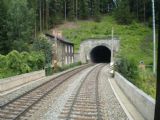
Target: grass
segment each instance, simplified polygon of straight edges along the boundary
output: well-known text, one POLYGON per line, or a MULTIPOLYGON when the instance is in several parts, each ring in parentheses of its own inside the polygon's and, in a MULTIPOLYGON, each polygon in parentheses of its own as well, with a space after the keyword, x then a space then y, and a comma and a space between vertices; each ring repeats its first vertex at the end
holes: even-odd
MULTIPOLYGON (((117 56, 122 56, 128 59, 129 60, 135 61, 138 67, 139 62, 143 60, 146 65, 152 65, 153 57, 152 48, 153 50, 152 39, 152 29, 140 23, 134 22, 130 25, 118 25, 112 16, 104 16, 101 21, 102 22, 86 21, 77 21, 76 23, 78 27, 72 28, 73 29, 63 27, 61 28, 63 31, 63 35, 68 39, 75 44, 75 51, 78 52, 79 48, 81 42, 88 39, 89 38, 104 38, 110 35, 111 35, 112 26, 114 29, 114 34, 120 38, 120 46, 121 44, 120 50, 117 56)), ((147 68, 145 72, 142 74, 146 74, 146 78, 142 77, 141 72, 139 72, 139 76, 137 80, 135 80, 137 84, 136 85, 141 89, 153 97, 155 97, 156 92, 155 90, 156 80, 150 69, 151 68, 147 68)))
POLYGON ((139 74, 139 79, 136 80, 136 86, 140 88, 148 94, 152 96, 154 99, 156 96, 156 82, 155 77, 152 73, 152 69, 147 69, 143 71, 141 70, 139 71, 140 75, 139 74))

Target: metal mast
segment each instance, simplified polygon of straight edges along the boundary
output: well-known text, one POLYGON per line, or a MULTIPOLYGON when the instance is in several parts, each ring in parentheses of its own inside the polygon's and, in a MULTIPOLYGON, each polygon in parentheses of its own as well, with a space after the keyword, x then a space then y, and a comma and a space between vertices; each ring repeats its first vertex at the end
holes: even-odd
POLYGON ((153 23, 153 73, 156 74, 156 34, 155 21, 155 9, 154 0, 152 0, 152 9, 153 23))

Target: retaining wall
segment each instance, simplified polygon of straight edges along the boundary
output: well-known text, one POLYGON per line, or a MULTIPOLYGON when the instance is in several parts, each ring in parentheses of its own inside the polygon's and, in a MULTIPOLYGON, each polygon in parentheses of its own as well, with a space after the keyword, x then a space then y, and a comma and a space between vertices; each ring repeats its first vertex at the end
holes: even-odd
POLYGON ((121 75, 119 73, 115 72, 115 79, 117 83, 122 90, 128 98, 137 109, 143 116, 146 120, 154 120, 154 116, 155 104, 155 100, 151 97, 138 88, 127 80, 121 75))
POLYGON ((4 92, 19 86, 27 83, 41 78, 45 76, 45 71, 43 70, 39 71, 37 71, 33 72, 20 75, 18 75, 16 76, 3 79, 0 80, 0 93, 4 92))

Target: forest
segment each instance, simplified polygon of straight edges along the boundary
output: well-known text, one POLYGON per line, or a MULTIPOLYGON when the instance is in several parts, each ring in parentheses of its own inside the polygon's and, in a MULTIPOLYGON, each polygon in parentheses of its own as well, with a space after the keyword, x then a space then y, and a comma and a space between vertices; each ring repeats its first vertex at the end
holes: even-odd
MULTIPOLYGON (((114 14, 116 20, 121 24, 130 24, 134 20, 145 23, 147 25, 152 25, 152 4, 151 0, 141 0, 143 1, 135 0, 121 0, 123 1, 117 0, 79 0, 0 0, 0 17, 1 15, 0 22, 1 20, 0 27, 0 53, 5 55, 6 54, 13 50, 22 51, 29 51, 32 43, 39 33, 44 32, 52 28, 56 25, 62 23, 66 20, 71 21, 75 21, 79 19, 85 20, 88 19, 93 19, 98 22, 103 14, 114 14)), ((155 6, 156 4, 159 0, 155 0, 155 6)), ((157 12, 158 7, 156 5, 156 10, 157 12)))
MULTIPOLYGON (((75 43, 75 48, 77 52, 80 42, 91 36, 96 37, 104 32, 104 36, 106 35, 110 35, 111 25, 115 26, 116 31, 118 35, 122 38, 122 47, 120 54, 123 59, 118 69, 124 76, 131 80, 134 84, 140 85, 142 84, 136 81, 132 81, 134 79, 142 79, 142 82, 149 79, 153 81, 154 77, 152 73, 150 76, 150 71, 143 74, 143 76, 139 76, 137 72, 137 62, 141 59, 145 59, 147 64, 152 65, 152 46, 151 42, 146 43, 146 34, 152 34, 152 0, 0 0, 0 78, 2 78, 24 73, 33 71, 41 69, 51 64, 51 54, 52 50, 51 45, 42 34, 48 32, 57 26, 62 24, 66 22, 74 22, 78 24, 82 25, 82 29, 78 27, 78 30, 72 30, 64 29, 64 36, 70 40, 75 43), (143 44, 146 46, 141 49, 137 45, 142 45, 143 44), (126 51, 130 51, 134 53, 129 55, 126 51), (84 21, 91 21, 87 24, 82 22, 84 21), (136 59, 135 56, 138 53, 140 55, 136 59), (73 37, 72 33, 76 33, 73 37), (147 74, 150 77, 146 77, 147 74)), ((158 22, 158 4, 159 0, 155 0, 156 27, 158 22)), ((155 89, 153 88, 148 92, 147 89, 147 85, 139 86, 145 89, 150 95, 155 96, 155 89)), ((152 37, 147 37, 147 39, 152 39, 152 37)))

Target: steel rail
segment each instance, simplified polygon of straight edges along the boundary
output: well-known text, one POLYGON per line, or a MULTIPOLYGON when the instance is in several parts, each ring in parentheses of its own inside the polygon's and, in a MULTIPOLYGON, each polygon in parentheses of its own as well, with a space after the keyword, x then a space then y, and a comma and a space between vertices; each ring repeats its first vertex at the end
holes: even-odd
MULTIPOLYGON (((22 116, 31 108, 40 101, 52 91, 59 86, 64 82, 76 74, 85 69, 89 67, 90 66, 92 65, 86 65, 79 68, 75 69, 74 69, 63 74, 54 78, 55 79, 52 79, 31 90, 20 96, 4 105, 3 106, 0 110, 3 112, 7 106, 12 105, 13 102, 13 105, 15 101, 17 101, 30 94, 32 95, 31 93, 37 90, 42 88, 42 90, 44 86, 49 84, 49 83, 54 81, 55 80, 64 76, 70 73, 72 73, 72 74, 68 76, 63 80, 62 78, 62 81, 56 85, 54 87, 43 93, 43 95, 38 95, 40 96, 36 97, 36 100, 33 96, 29 96, 33 99, 30 99, 34 101, 33 102, 18 114, 14 117, 13 116, 12 120, 16 120, 20 118, 22 116)), ((23 106, 22 104, 21 108, 23 106)), ((4 118, 5 120, 5 117, 4 118)))

